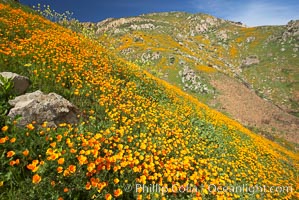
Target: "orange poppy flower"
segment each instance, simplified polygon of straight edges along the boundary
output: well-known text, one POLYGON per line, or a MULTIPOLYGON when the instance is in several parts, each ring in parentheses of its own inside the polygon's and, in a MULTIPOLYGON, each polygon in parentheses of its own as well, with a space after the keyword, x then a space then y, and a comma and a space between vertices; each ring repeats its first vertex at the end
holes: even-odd
POLYGON ((123 193, 121 189, 118 189, 114 191, 114 196, 117 197, 121 196, 123 193))
POLYGON ((105 195, 105 200, 111 200, 112 199, 112 195, 108 193, 105 195))
POLYGON ((41 181, 41 177, 37 174, 35 174, 32 178, 32 183, 37 184, 41 181))
POLYGON ((3 126, 1 130, 4 132, 6 132, 7 131, 9 127, 8 126, 4 126, 4 128, 3 126))
POLYGON ((58 162, 59 165, 62 165, 64 163, 65 159, 63 158, 59 158, 57 162, 58 162))
POLYGON ((68 169, 70 172, 71 173, 75 173, 76 169, 76 166, 74 165, 70 165, 68 168, 68 169))
POLYGON ((27 149, 22 152, 22 153, 24 156, 28 156, 29 154, 29 149, 28 151, 27 149))
POLYGON ((7 153, 7 157, 9 158, 15 155, 15 152, 14 151, 10 151, 8 152, 7 153))

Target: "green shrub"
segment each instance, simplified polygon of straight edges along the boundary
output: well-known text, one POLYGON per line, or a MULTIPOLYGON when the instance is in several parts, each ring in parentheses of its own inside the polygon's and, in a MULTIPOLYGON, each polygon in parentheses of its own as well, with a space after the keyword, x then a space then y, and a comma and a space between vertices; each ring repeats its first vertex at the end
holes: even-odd
POLYGON ((13 97, 13 91, 14 85, 12 80, 4 77, 1 74, 0 77, 0 127, 2 127, 7 119, 7 116, 6 116, 10 108, 9 102, 7 101, 13 97))

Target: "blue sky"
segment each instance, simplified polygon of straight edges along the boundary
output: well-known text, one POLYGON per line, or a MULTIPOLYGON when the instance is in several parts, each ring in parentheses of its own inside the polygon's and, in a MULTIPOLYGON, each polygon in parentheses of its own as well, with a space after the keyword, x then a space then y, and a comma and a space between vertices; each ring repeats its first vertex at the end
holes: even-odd
POLYGON ((21 0, 21 3, 32 6, 37 4, 48 5, 59 12, 63 12, 67 10, 73 12, 75 18, 81 21, 90 21, 95 22, 103 20, 110 17, 118 18, 122 17, 135 16, 146 13, 170 11, 183 11, 193 13, 205 13, 225 19, 242 22, 249 26, 270 25, 278 25, 285 24, 292 19, 299 19, 299 0, 238 0, 129 0, 125 1, 125 0, 74 0, 21 0))

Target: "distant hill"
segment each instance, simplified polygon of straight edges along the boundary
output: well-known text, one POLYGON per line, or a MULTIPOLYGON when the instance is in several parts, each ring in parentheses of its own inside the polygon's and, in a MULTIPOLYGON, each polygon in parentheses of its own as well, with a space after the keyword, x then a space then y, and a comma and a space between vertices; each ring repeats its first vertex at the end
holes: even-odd
POLYGON ((286 26, 270 26, 248 27, 240 22, 234 22, 221 19, 205 14, 192 14, 181 12, 166 12, 164 13, 154 13, 133 17, 116 19, 110 18, 98 23, 84 23, 85 27, 94 31, 99 38, 99 42, 122 57, 141 66, 152 74, 181 88, 217 109, 229 115, 271 139, 278 141, 281 136, 289 141, 299 143, 299 118, 299 81, 299 44, 299 20, 290 21, 286 26))

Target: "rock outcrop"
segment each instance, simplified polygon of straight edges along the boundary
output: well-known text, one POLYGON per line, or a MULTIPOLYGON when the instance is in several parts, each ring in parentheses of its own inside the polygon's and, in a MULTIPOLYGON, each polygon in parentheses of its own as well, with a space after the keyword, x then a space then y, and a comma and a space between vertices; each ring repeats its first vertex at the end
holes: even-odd
POLYGON ((242 67, 247 67, 255 64, 259 64, 260 62, 259 58, 255 55, 252 55, 247 57, 243 60, 242 61, 242 67))
POLYGON ((217 36, 220 40, 227 41, 229 38, 227 31, 223 30, 220 30, 217 34, 217 36))
POLYGON ((56 127, 62 123, 71 123, 73 124, 78 122, 77 116, 78 112, 77 108, 67 100, 61 96, 55 93, 45 94, 39 90, 32 93, 27 93, 23 95, 19 96, 14 99, 9 101, 9 104, 14 107, 10 111, 8 115, 9 117, 14 118, 18 116, 22 116, 18 121, 18 125, 25 126, 35 120, 37 124, 41 124, 44 122, 48 122, 48 127, 56 127))
MULTIPOLYGON (((1 72, 0 75, 6 78, 8 78, 12 80, 14 84, 14 91, 15 91, 17 95, 25 93, 25 92, 28 88, 30 84, 29 78, 20 75, 15 73, 9 72, 1 72)), ((0 84, 2 84, 1 82, 0 80, 0 84)))
POLYGON ((292 37, 297 37, 297 41, 299 38, 299 20, 292 20, 289 22, 288 23, 286 27, 286 31, 283 34, 282 38, 285 42, 287 39, 287 38, 292 37))
POLYGON ((201 19, 199 24, 197 24, 195 28, 197 34, 198 33, 204 33, 211 29, 212 28, 213 28, 219 25, 219 23, 217 19, 217 18, 212 17, 208 17, 205 19, 201 19))
POLYGON ((102 32, 105 32, 112 29, 115 29, 125 24, 133 25, 130 28, 134 30, 147 29, 153 29, 154 27, 154 25, 150 23, 152 22, 156 22, 154 20, 146 19, 144 19, 140 17, 132 17, 130 18, 122 18, 116 19, 110 18, 101 22, 99 22, 95 25, 97 28, 96 33, 98 34, 102 32), (143 23, 145 24, 138 25, 134 25, 137 23, 143 23))
POLYGON ((133 24, 129 27, 133 30, 137 30, 150 29, 150 30, 155 29, 155 25, 151 24, 153 23, 148 23, 146 24, 141 24, 139 25, 133 24))
POLYGON ((142 62, 145 63, 149 61, 152 61, 157 60, 161 58, 161 56, 160 52, 153 52, 149 51, 147 52, 142 54, 141 57, 142 62))
POLYGON ((180 77, 181 75, 181 80, 183 84, 184 88, 184 90, 189 90, 193 92, 208 93, 210 92, 206 84, 202 83, 201 77, 196 74, 196 72, 187 66, 183 66, 185 67, 180 71, 179 72, 180 77))

